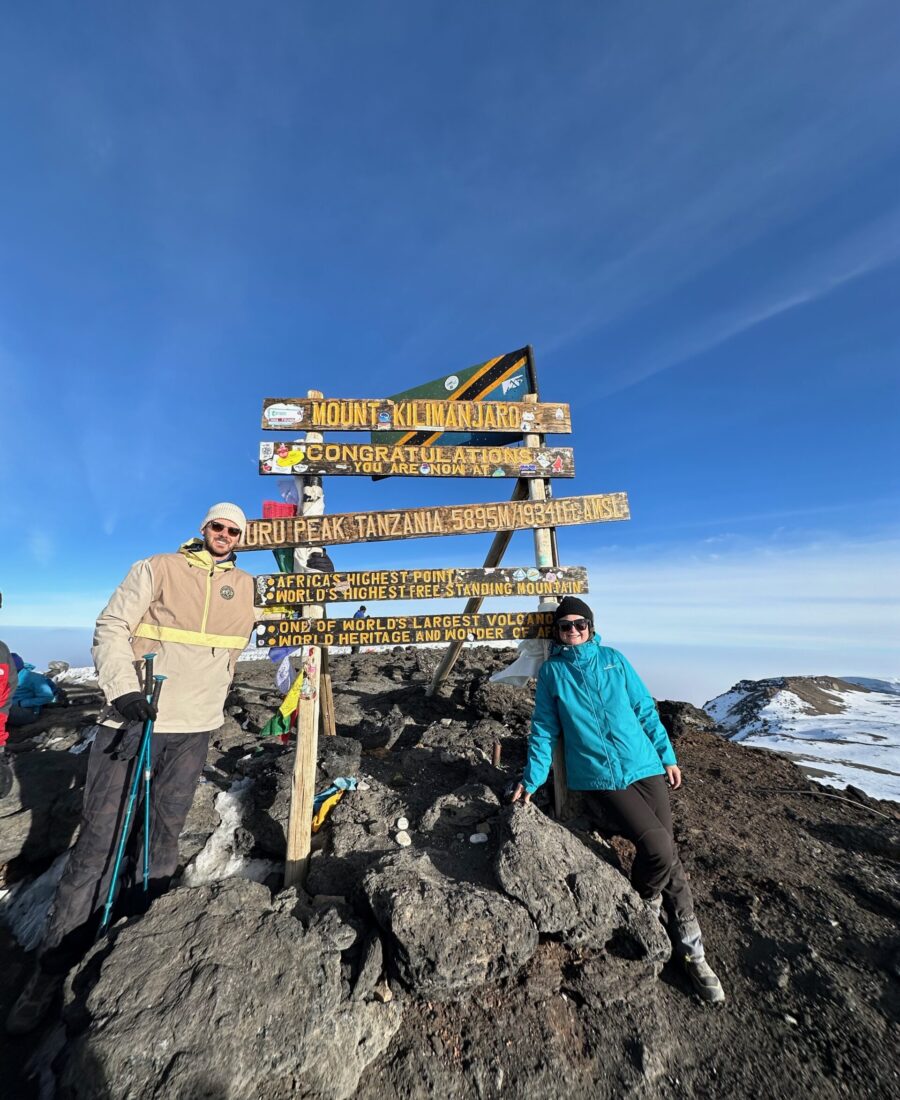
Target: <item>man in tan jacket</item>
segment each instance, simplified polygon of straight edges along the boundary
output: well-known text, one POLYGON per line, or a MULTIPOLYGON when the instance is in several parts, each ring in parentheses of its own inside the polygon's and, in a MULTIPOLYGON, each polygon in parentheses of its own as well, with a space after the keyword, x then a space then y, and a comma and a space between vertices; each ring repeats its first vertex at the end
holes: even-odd
MULTIPOLYGON (((143 845, 134 842, 126 900, 143 905, 167 889, 178 863, 178 840, 205 761, 210 733, 224 724, 223 708, 240 654, 254 625, 253 577, 235 567, 234 548, 246 526, 245 514, 235 504, 219 503, 210 508, 200 527, 202 538, 185 543, 177 553, 155 555, 134 564, 97 619, 92 651, 100 686, 108 702, 101 712, 90 755, 79 834, 64 871, 39 954, 38 967, 7 1018, 7 1031, 17 1035, 31 1030, 47 1010, 66 973, 94 939, 109 887, 118 839, 145 719, 154 718, 150 812, 150 897, 145 899, 141 888, 143 845), (143 655, 154 652, 154 672, 166 676, 157 712, 142 690, 143 655)), ((133 822, 143 823, 143 809, 137 807, 133 822)))

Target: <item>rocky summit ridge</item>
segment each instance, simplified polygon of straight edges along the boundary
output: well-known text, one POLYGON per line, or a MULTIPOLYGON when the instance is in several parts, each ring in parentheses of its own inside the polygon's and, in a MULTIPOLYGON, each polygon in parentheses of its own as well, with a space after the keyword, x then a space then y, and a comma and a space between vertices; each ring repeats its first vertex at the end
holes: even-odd
MULTIPOLYGON (((181 842, 182 879, 140 919, 120 920, 71 975, 47 1028, 24 1041, 3 1044, 0 1072, 11 1096, 129 1100, 444 1097, 888 1097, 900 1092, 895 1052, 900 1011, 897 865, 900 843, 898 805, 814 782, 785 756, 732 741, 707 712, 678 701, 659 703, 686 777, 673 799, 676 832, 712 960, 729 994, 725 1005, 711 1010, 694 998, 663 930, 627 884, 632 848, 609 823, 591 821, 573 796, 565 822, 553 820, 546 789, 530 809, 505 805, 502 792, 523 767, 532 691, 488 681, 510 654, 479 646, 465 650, 442 694, 429 700, 423 690, 440 653, 413 649, 332 657, 338 737, 320 740, 317 790, 339 776, 357 776, 361 789, 345 795, 315 838, 307 892, 280 889, 293 747, 255 736, 280 701, 267 662, 242 662, 181 842)), ((0 861, 5 873, 2 1010, 25 981, 29 960, 16 938, 34 939, 76 824, 87 754, 76 752, 98 709, 87 683, 69 709, 51 711, 13 738, 17 788, 0 806, 0 861)))
POLYGON ((828 785, 858 787, 875 797, 900 801, 900 682, 854 677, 788 676, 755 681, 741 680, 727 692, 706 703, 704 709, 718 724, 723 733, 732 740, 788 754, 810 775, 828 785))

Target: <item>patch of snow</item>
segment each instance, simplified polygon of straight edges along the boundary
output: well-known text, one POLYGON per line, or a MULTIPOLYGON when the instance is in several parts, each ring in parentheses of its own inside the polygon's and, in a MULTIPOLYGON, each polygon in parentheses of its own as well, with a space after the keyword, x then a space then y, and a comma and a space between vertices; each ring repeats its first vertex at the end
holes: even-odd
POLYGON ((262 882, 279 866, 271 860, 249 859, 235 850, 235 833, 241 824, 244 806, 253 783, 250 776, 231 784, 230 788, 216 796, 215 806, 220 818, 220 823, 208 839, 204 848, 185 869, 179 885, 193 887, 232 877, 237 877, 262 882))
POLYGON ((0 897, 0 916, 7 925, 19 944, 26 950, 32 950, 41 942, 57 887, 68 860, 68 851, 59 856, 45 872, 33 880, 17 883, 0 897))
POLYGON ((70 668, 60 673, 54 677, 55 682, 59 684, 82 684, 93 681, 96 681, 97 677, 96 669, 92 666, 81 666, 83 667, 70 668))
POLYGON ((834 689, 823 692, 840 708, 838 713, 819 714, 787 687, 779 689, 763 706, 751 699, 759 685, 753 682, 743 682, 730 691, 705 704, 704 708, 731 739, 753 747, 764 748, 790 756, 813 779, 828 786, 841 787, 853 784, 875 798, 900 801, 900 681, 882 681, 851 678, 847 681, 871 689, 866 692, 834 689), (874 686, 885 684, 886 691, 874 686))
MULTIPOLYGON (((481 646, 498 649, 516 649, 520 643, 503 640, 477 640, 463 642, 463 649, 470 649, 481 646)), ((239 656, 238 661, 258 661, 270 659, 268 649, 258 648, 254 645, 249 645, 239 656)), ((388 652, 398 647, 392 644, 374 646, 362 645, 360 653, 388 652)), ((415 645, 415 649, 438 649, 443 650, 447 648, 448 642, 424 643, 415 645)), ((350 654, 350 646, 333 645, 328 647, 329 654, 334 655, 350 654)))
POLYGON ((269 660, 269 654, 268 649, 258 648, 253 644, 244 649, 238 658, 238 661, 256 661, 269 660))
POLYGON ((705 703, 703 708, 718 725, 730 733, 738 734, 741 729, 743 719, 740 709, 741 705, 745 703, 750 693, 749 685, 746 689, 736 688, 705 703))
POLYGON ((86 751, 93 743, 100 726, 92 725, 81 741, 70 747, 68 751, 73 754, 80 754, 86 751))

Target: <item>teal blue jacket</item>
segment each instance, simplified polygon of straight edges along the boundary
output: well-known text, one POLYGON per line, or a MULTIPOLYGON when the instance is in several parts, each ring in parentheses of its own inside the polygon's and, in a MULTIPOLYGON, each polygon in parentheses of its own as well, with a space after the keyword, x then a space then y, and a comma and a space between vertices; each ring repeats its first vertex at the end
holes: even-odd
POLYGON ((563 737, 568 786, 572 790, 622 790, 642 778, 664 774, 664 765, 676 765, 675 753, 647 689, 627 659, 616 650, 602 645, 598 636, 578 646, 551 644, 549 655, 539 671, 523 785, 531 794, 547 780, 556 739, 563 737))

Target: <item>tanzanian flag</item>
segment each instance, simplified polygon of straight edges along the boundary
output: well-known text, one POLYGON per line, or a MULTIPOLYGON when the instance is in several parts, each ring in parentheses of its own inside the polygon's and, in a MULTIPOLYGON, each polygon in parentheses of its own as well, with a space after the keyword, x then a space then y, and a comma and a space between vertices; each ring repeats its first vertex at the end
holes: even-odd
MULTIPOLYGON (((435 399, 449 401, 521 401, 526 394, 538 392, 532 356, 530 347, 525 347, 390 396, 389 400, 435 399)), ((436 430, 404 431, 376 431, 371 433, 372 443, 400 446, 430 446, 436 443, 448 446, 480 445, 495 446, 521 441, 521 435, 477 432, 443 432, 436 430)), ((382 474, 372 479, 380 481, 382 474)))

